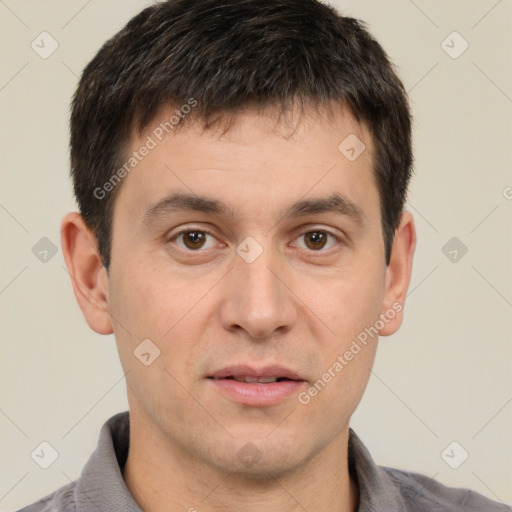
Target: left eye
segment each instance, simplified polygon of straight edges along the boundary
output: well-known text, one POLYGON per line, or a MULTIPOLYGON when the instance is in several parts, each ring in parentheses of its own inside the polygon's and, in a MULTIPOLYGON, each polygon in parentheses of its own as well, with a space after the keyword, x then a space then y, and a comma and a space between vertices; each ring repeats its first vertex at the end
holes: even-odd
POLYGON ((209 237, 215 242, 216 239, 210 234, 204 231, 196 230, 192 230, 188 231, 184 231, 177 234, 172 240, 175 241, 181 240, 181 244, 177 242, 177 245, 183 249, 189 250, 196 251, 200 249, 207 249, 214 246, 216 243, 212 243, 209 247, 206 244, 207 237, 209 237))
POLYGON ((298 237, 298 241, 299 240, 305 239, 305 245, 299 245, 299 247, 315 251, 320 251, 323 249, 325 249, 328 242, 329 237, 335 242, 326 248, 328 249, 336 245, 338 240, 334 235, 328 232, 320 230, 314 230, 302 234, 298 237))

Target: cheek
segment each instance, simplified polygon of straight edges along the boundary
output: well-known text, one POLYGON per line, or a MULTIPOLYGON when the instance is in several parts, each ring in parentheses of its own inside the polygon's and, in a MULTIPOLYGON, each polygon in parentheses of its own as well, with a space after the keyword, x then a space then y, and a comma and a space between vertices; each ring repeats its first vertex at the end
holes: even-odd
POLYGON ((367 385, 376 352, 378 337, 372 329, 379 317, 384 294, 385 272, 376 262, 368 263, 357 268, 352 268, 327 283, 322 294, 319 289, 311 289, 310 297, 317 302, 310 309, 321 312, 321 320, 330 327, 330 331, 324 330, 324 334, 315 342, 315 350, 319 356, 317 371, 317 377, 320 381, 317 387, 320 391, 312 390, 319 410, 328 407, 341 414, 355 409, 367 385))
POLYGON ((381 310, 382 302, 384 295, 384 276, 373 274, 369 271, 359 276, 359 279, 351 281, 345 286, 341 292, 343 308, 346 313, 343 323, 351 330, 347 333, 352 338, 356 336, 364 329, 374 324, 378 317, 381 310))
POLYGON ((376 353, 378 336, 369 329, 376 324, 381 308, 382 294, 380 290, 381 284, 376 276, 367 274, 356 279, 344 279, 336 286, 331 286, 329 295, 324 297, 324 304, 317 303, 320 312, 323 308, 325 322, 336 334, 329 333, 316 340, 313 349, 319 357, 315 381, 302 397, 302 403, 309 401, 309 412, 311 421, 325 421, 325 411, 329 410, 332 417, 341 422, 336 425, 347 423, 360 401, 368 382, 376 353))
POLYGON ((319 281, 312 279, 304 280, 302 285, 303 301, 315 315, 319 323, 325 326, 323 338, 336 340, 336 344, 342 348, 345 343, 357 336, 359 332, 374 324, 380 313, 384 296, 385 282, 385 272, 376 265, 364 265, 348 267, 326 279, 319 281))
POLYGON ((178 321, 183 314, 190 295, 192 295, 183 282, 166 273, 161 269, 153 268, 144 261, 135 258, 131 260, 126 258, 121 272, 114 276, 112 297, 114 304, 115 313, 133 338, 148 337, 162 338, 178 321))
POLYGON ((134 366, 138 369, 138 363, 134 358, 134 351, 143 340, 150 339, 160 350, 158 365, 174 373, 183 373, 182 368, 190 368, 194 358, 194 350, 201 333, 211 314, 207 294, 218 280, 218 276, 204 277, 198 280, 183 276, 164 268, 153 267, 144 262, 131 264, 130 259, 125 259, 122 274, 112 276, 109 297, 109 306, 115 319, 115 334, 119 351, 125 370, 134 366))
POLYGON ((185 409, 191 405, 179 384, 185 382, 187 373, 193 366, 192 351, 195 326, 192 316, 196 309, 191 306, 199 300, 195 293, 187 292, 182 280, 173 279, 161 272, 152 270, 147 266, 130 265, 129 261, 125 260, 121 275, 113 276, 109 303, 112 315, 116 317, 115 338, 122 366, 125 373, 130 396, 139 404, 144 404, 144 408, 157 414, 161 408, 163 416, 169 407, 177 407, 180 402, 185 409))

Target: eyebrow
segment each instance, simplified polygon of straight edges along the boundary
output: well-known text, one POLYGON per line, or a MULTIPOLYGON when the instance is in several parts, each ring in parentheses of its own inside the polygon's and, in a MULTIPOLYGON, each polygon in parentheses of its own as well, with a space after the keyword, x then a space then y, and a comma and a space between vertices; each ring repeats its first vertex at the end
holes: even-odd
MULTIPOLYGON (((150 225, 158 218, 171 215, 178 212, 188 211, 201 212, 231 219, 235 217, 233 206, 217 200, 191 193, 175 192, 158 201, 147 209, 142 218, 143 224, 150 225)), ((322 213, 335 213, 347 216, 358 224, 363 224, 367 218, 362 209, 341 193, 334 193, 326 197, 314 198, 305 200, 301 200, 291 205, 281 218, 293 218, 322 213)))

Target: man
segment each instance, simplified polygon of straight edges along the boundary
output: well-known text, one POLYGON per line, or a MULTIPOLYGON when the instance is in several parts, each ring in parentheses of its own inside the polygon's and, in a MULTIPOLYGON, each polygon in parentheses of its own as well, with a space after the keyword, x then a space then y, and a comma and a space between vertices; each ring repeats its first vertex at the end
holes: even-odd
POLYGON ((468 490, 448 488, 424 476, 376 466, 349 423, 368 382, 379 337, 393 334, 401 324, 416 239, 412 216, 403 210, 412 166, 410 113, 404 89, 382 48, 356 20, 339 16, 332 8, 312 0, 173 0, 146 8, 105 45, 85 69, 74 99, 71 121, 71 159, 75 193, 81 212, 68 214, 61 225, 63 250, 77 299, 90 327, 99 334, 114 333, 125 375, 130 411, 112 417, 101 430, 99 443, 79 479, 23 510, 108 511, 230 510, 315 511, 502 511, 510 509, 468 490))

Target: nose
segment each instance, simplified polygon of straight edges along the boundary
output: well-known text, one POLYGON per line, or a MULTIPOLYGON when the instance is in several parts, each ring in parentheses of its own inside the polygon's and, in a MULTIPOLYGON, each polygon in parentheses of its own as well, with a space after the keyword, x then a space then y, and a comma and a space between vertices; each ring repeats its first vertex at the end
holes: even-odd
POLYGON ((249 263, 236 254, 233 269, 226 277, 228 280, 224 289, 225 293, 220 308, 220 318, 225 329, 231 331, 244 330, 250 338, 257 339, 268 338, 277 332, 285 333, 290 330, 296 321, 298 314, 295 296, 287 281, 286 277, 283 271, 284 266, 278 255, 273 254, 269 247, 254 261, 249 263))

